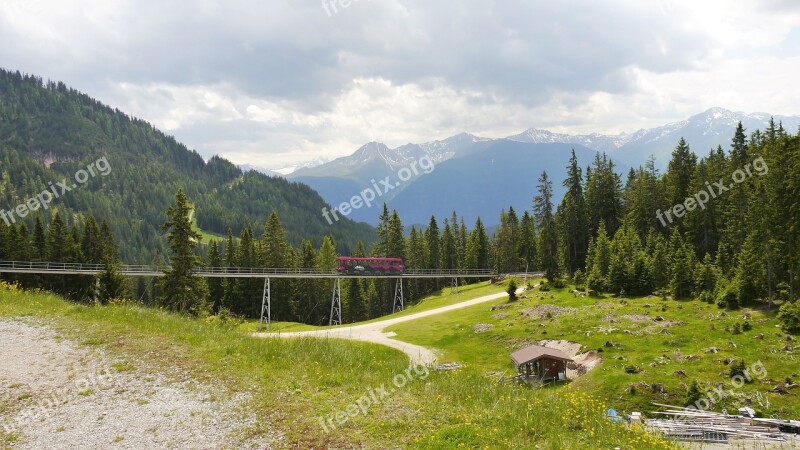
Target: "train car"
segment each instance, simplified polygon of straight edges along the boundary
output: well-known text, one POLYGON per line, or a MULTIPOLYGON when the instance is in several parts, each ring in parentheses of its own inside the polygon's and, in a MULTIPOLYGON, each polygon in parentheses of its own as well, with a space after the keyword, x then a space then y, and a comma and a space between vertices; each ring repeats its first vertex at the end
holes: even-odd
POLYGON ((341 274, 348 274, 359 275, 357 274, 370 275, 399 274, 404 273, 405 267, 401 258, 382 258, 366 257, 362 258, 350 257, 338 257, 337 260, 338 265, 336 270, 341 274))

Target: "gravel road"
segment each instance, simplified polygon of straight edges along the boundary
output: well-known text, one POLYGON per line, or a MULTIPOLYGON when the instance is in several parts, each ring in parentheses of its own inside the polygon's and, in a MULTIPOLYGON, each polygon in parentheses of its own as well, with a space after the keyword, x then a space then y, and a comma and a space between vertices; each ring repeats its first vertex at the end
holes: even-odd
MULTIPOLYGON (((400 341, 392 338, 395 334, 382 331, 388 327, 400 323, 416 320, 421 318, 456 310, 506 297, 507 293, 501 292, 480 297, 459 303, 408 315, 360 325, 322 330, 299 332, 269 333, 253 333, 257 337, 311 337, 348 339, 369 342, 383 345, 400 350, 407 354, 413 363, 427 365, 434 364, 437 358, 435 352, 425 347, 400 341)), ((518 289, 518 294, 525 290, 518 289)))
POLYGON ((4 434, 13 449, 153 449, 270 448, 282 438, 279 434, 247 440, 246 429, 255 422, 255 416, 241 408, 249 398, 242 394, 232 396, 220 388, 201 384, 180 373, 165 374, 150 370, 140 361, 133 364, 108 357, 98 346, 80 345, 60 337, 45 325, 27 320, 0 320, 0 437, 4 434))

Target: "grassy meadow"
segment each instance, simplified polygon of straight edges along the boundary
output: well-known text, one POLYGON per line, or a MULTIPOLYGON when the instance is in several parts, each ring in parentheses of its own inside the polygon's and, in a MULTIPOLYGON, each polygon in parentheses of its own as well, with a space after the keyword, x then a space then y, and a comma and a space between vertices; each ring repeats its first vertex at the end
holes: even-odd
POLYGON ((512 350, 546 339, 566 340, 583 344, 583 351, 595 350, 604 360, 598 367, 558 389, 567 392, 588 390, 619 411, 649 411, 655 408, 650 402, 685 405, 690 384, 696 380, 702 392, 722 383, 730 395, 713 405, 711 409, 734 411, 748 402, 762 415, 796 419, 800 417, 800 398, 797 391, 783 395, 771 392, 777 385, 799 380, 800 364, 793 348, 797 343, 778 327, 777 308, 728 311, 700 301, 678 301, 656 297, 637 298, 585 297, 564 288, 542 292, 537 289, 525 293, 526 297, 509 305, 507 298, 386 328, 397 333, 396 339, 439 349, 444 362, 459 362, 480 373, 514 371, 508 355, 512 350), (748 368, 760 360, 767 374, 739 388, 733 386, 730 374, 731 365, 743 360, 748 368), (478 324, 492 325, 485 331, 476 332, 474 328, 478 324), (504 308, 492 311, 492 306, 504 308))
MULTIPOLYGON (((243 438, 274 430, 285 432, 284 448, 414 448, 437 449, 466 448, 538 448, 542 449, 587 448, 676 448, 671 444, 646 433, 609 422, 603 413, 607 405, 587 390, 541 390, 492 382, 476 370, 432 372, 426 377, 415 376, 402 388, 394 387, 393 378, 407 369, 409 360, 402 353, 380 346, 340 340, 297 339, 254 339, 233 325, 213 319, 190 318, 128 304, 108 306, 79 306, 47 293, 25 292, 0 284, 0 319, 14 319, 48 325, 64 337, 85 345, 102 346, 108 353, 127 362, 127 367, 139 367, 146 360, 148 369, 161 369, 168 373, 184 373, 230 393, 245 392, 253 394, 248 406, 258 419, 243 438), (384 385, 391 394, 344 424, 326 433, 319 420, 346 409, 367 393, 384 385)), ((0 407, 0 411, 14 411, 13 399, 0 407)), ((21 436, 0 436, 7 446, 21 436)))

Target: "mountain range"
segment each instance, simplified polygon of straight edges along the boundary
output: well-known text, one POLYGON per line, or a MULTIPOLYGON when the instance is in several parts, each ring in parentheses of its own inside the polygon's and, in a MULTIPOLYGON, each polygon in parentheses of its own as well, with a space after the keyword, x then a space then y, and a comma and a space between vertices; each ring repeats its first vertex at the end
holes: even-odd
MULTIPOLYGON (((767 113, 742 113, 715 107, 681 121, 631 133, 570 135, 532 128, 521 133, 503 138, 489 138, 463 133, 441 140, 418 144, 410 143, 392 149, 380 142, 370 142, 360 147, 351 155, 320 164, 308 164, 286 175, 289 179, 311 185, 329 204, 338 205, 387 176, 396 179, 398 171, 427 156, 436 166, 430 174, 416 174, 379 198, 398 211, 406 223, 425 224, 433 213, 438 218, 447 217, 454 210, 472 222, 479 216, 490 226, 498 221, 500 209, 512 206, 518 210, 530 209, 538 178, 543 170, 553 179, 555 202, 559 201, 563 192, 562 185, 570 150, 574 149, 582 167, 588 166, 596 152, 606 152, 616 164, 620 173, 643 164, 652 155, 659 169, 664 170, 677 143, 682 136, 697 154, 702 155, 719 145, 728 150, 736 124, 741 121, 748 132, 766 127, 771 117, 788 130, 797 130, 800 125, 800 116, 774 116, 767 113)), ((355 220, 375 224, 381 208, 374 207, 354 210, 349 217, 355 220)))

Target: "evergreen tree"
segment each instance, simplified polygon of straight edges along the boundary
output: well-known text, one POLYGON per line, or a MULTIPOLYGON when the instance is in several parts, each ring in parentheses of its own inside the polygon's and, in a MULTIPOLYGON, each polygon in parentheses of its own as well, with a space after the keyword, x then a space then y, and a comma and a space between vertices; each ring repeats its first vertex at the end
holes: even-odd
POLYGON ((588 244, 589 232, 588 217, 583 189, 583 181, 581 169, 578 165, 574 149, 573 148, 567 172, 567 177, 563 182, 566 192, 558 210, 560 237, 560 241, 562 249, 561 253, 564 263, 565 269, 571 274, 577 270, 585 267, 588 244))
POLYGON ((158 302, 167 309, 186 313, 199 314, 207 309, 206 298, 208 294, 207 286, 203 278, 194 273, 195 268, 200 267, 201 259, 195 254, 195 250, 201 238, 200 234, 192 230, 191 223, 189 217, 191 206, 183 190, 179 190, 175 197, 175 204, 169 207, 167 211, 168 220, 163 224, 162 229, 168 232, 167 239, 169 243, 171 268, 165 271, 159 283, 163 293, 158 302))
MULTIPOLYGON (((224 289, 223 282, 224 278, 209 278, 207 281, 209 292, 209 296, 212 306, 212 310, 214 314, 219 313, 221 308, 224 295, 224 289)), ((221 257, 218 243, 212 239, 209 244, 209 248, 207 256, 208 264, 209 267, 222 267, 222 257, 221 257)))
POLYGON ((540 266, 544 271, 548 280, 552 281, 558 278, 560 274, 558 263, 558 239, 556 228, 555 219, 553 215, 552 192, 552 183, 549 179, 546 172, 542 172, 539 181, 538 190, 539 194, 534 199, 534 216, 536 228, 540 231, 538 246, 538 253, 540 260, 540 266))

